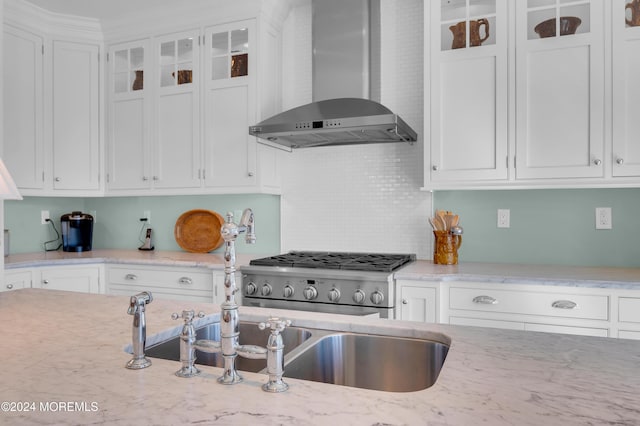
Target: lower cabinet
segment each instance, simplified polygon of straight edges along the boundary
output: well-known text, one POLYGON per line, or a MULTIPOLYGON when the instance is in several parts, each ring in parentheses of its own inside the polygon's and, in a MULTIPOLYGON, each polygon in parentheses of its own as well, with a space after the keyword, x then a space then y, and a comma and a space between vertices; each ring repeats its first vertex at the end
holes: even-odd
POLYGON ((31 270, 21 270, 9 270, 5 271, 5 278, 4 287, 0 289, 0 291, 8 291, 21 289, 26 288, 31 288, 32 278, 32 274, 31 270))
POLYGON ((150 291, 154 298, 179 300, 184 301, 218 303, 224 298, 224 273, 220 271, 214 271, 202 268, 186 268, 164 267, 141 265, 107 265, 107 294, 130 295, 143 291, 150 291))
POLYGON ((33 278, 32 282, 34 288, 38 288, 100 294, 105 293, 101 278, 103 267, 100 265, 92 265, 88 266, 63 266, 57 267, 35 268, 32 270, 33 278))
POLYGON ((631 297, 631 295, 623 294, 618 299, 618 336, 616 337, 638 340, 640 340, 640 295, 637 297, 631 297))
POLYGON ((432 323, 437 322, 438 314, 438 290, 437 286, 430 287, 426 285, 417 284, 412 281, 399 281, 396 282, 396 309, 395 318, 403 320, 424 322, 428 322, 432 323))

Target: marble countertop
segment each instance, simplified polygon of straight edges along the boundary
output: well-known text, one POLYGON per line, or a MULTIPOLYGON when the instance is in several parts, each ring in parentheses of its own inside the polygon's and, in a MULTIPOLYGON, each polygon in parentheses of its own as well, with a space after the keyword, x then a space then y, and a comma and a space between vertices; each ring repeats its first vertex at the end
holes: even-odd
MULTIPOLYGON (((394 277, 400 279, 427 281, 452 281, 457 280, 500 283, 553 285, 571 286, 640 289, 640 268, 595 267, 573 266, 512 264, 465 262, 458 265, 435 265, 429 260, 418 260, 395 272, 394 277)), ((74 264, 93 263, 144 264, 163 266, 196 267, 222 270, 224 266, 223 254, 211 253, 198 254, 179 251, 98 250, 88 252, 74 253, 60 251, 14 254, 5 258, 5 269, 74 264)), ((251 259, 273 255, 274 254, 237 254, 237 266, 247 265, 251 259)))
MULTIPOLYGON (((291 319, 298 326, 427 338, 450 342, 450 351, 435 386, 422 391, 405 393, 373 391, 292 379, 287 379, 291 389, 281 394, 264 393, 260 387, 268 378, 259 373, 243 373, 245 382, 226 387, 215 382, 222 369, 202 366, 203 375, 185 380, 174 376, 179 362, 154 359, 151 368, 137 371, 126 370, 123 366, 130 357, 122 348, 131 340, 131 316, 127 315, 128 298, 123 296, 95 295, 36 289, 25 289, 0 293, 0 339, 5 357, 0 375, 0 401, 34 404, 19 411, 0 411, 0 424, 100 424, 119 425, 142 424, 171 425, 180 424, 325 425, 329 424, 450 425, 573 425, 596 424, 636 425, 640 424, 640 341, 453 326, 246 307, 240 307, 240 319, 247 320, 263 319, 272 313, 291 319)), ((170 319, 170 314, 188 307, 215 315, 219 308, 211 304, 154 300, 147 308, 148 341, 180 332, 180 325, 170 319)), ((382 366, 370 374, 384 374, 382 366)))

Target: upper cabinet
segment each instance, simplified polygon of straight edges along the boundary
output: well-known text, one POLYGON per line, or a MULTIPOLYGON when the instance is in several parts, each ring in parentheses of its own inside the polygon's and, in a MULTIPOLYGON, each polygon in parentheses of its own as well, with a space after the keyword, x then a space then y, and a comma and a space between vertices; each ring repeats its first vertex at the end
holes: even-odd
POLYGON ((259 145, 254 137, 248 135, 248 127, 259 119, 259 81, 272 87, 278 87, 279 76, 272 66, 279 62, 279 35, 275 34, 274 44, 265 46, 264 52, 258 53, 258 30, 263 30, 262 39, 273 39, 274 33, 268 30, 272 27, 259 19, 248 19, 165 35, 147 34, 144 40, 113 44, 109 50, 109 116, 107 189, 109 194, 128 195, 144 192, 158 194, 261 192, 276 193, 280 190, 277 175, 277 150, 259 145), (140 87, 133 87, 137 78, 142 82, 140 87), (131 57, 143 58, 132 64, 131 57), (271 82, 266 76, 275 77, 271 82))
POLYGON ((604 17, 603 1, 594 0, 581 1, 555 0, 528 0, 516 2, 516 162, 515 171, 516 179, 583 178, 604 177, 604 17))
MULTIPOLYGON (((584 187, 613 183, 606 117, 607 103, 606 78, 611 66, 605 61, 608 36, 604 19, 609 16, 603 0, 442 0, 431 5, 431 13, 425 16, 425 37, 431 37, 429 54, 425 55, 431 98, 426 119, 431 125, 430 143, 425 150, 425 189, 560 187, 584 187)), ((618 0, 611 7, 620 7, 624 23, 624 3, 618 0)))
POLYGON ((612 12, 613 52, 613 125, 612 168, 612 176, 624 178, 640 176, 640 111, 640 86, 636 84, 640 71, 640 0, 615 0, 612 12))
POLYGON ((508 21, 506 0, 443 0, 431 2, 431 63, 430 72, 432 82, 437 83, 431 85, 431 157, 426 172, 433 183, 463 180, 475 181, 490 180, 503 180, 507 178, 507 116, 508 84, 507 71, 508 21))
POLYGON ((103 191, 101 179, 102 162, 101 93, 102 80, 99 63, 101 47, 96 23, 73 19, 57 18, 59 26, 54 29, 48 19, 27 8, 21 2, 9 1, 5 3, 4 45, 2 50, 4 69, 4 134, 2 155, 22 195, 71 196, 100 195, 103 191))

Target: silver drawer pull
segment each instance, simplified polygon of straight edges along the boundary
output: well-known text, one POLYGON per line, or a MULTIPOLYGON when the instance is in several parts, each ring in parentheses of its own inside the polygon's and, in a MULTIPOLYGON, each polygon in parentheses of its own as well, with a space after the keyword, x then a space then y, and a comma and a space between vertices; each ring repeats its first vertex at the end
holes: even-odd
POLYGON ((473 302, 478 304, 482 304, 493 305, 498 303, 498 300, 490 296, 482 295, 481 296, 477 296, 473 298, 473 302))
POLYGON ((133 274, 126 274, 125 279, 128 280, 137 280, 137 275, 133 274))
POLYGON ((577 307, 577 303, 574 302, 569 300, 558 300, 553 302, 551 306, 554 308, 563 309, 574 309, 577 307))
POLYGON ((177 281, 181 284, 186 284, 191 285, 193 282, 191 278, 187 277, 182 277, 177 281))

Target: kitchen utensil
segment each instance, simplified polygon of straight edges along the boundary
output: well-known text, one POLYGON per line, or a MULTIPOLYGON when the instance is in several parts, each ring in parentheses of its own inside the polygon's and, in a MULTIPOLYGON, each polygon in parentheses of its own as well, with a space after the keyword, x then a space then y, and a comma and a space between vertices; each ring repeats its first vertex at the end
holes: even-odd
POLYGON ((181 215, 176 222, 174 230, 174 236, 176 241, 180 247, 187 251, 197 253, 206 253, 216 249, 222 245, 224 241, 220 233, 222 225, 225 223, 224 218, 216 212, 202 209, 195 209, 186 212, 181 215))
MULTIPOLYGON (((534 31, 538 34, 540 38, 555 37, 556 35, 556 18, 552 18, 535 25, 534 31)), ((560 19, 560 34, 561 36, 574 34, 581 23, 581 19, 577 17, 563 16, 560 19)))

